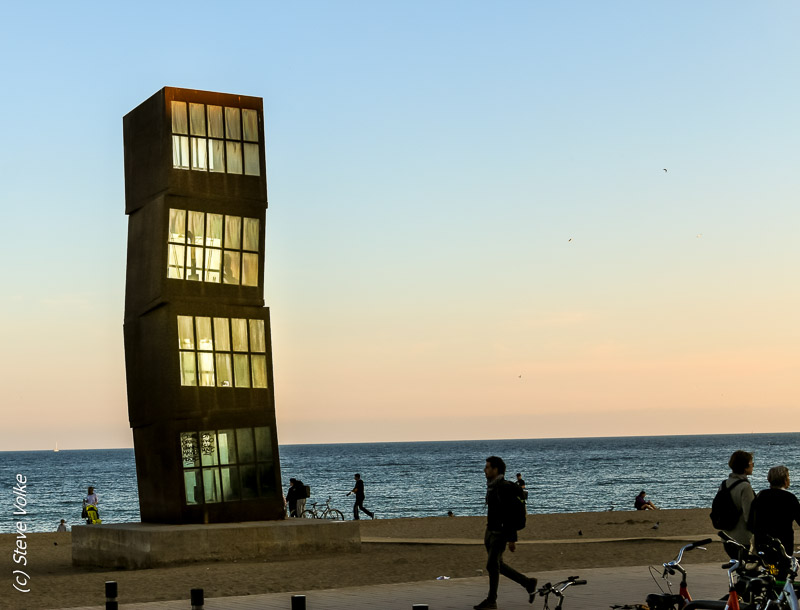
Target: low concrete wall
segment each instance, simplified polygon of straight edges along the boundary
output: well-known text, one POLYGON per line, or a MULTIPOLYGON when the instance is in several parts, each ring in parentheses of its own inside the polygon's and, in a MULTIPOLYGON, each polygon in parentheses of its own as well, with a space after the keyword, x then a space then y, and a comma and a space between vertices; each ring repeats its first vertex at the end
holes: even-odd
POLYGON ((250 559, 265 559, 321 552, 360 552, 361 544, 359 525, 356 521, 336 521, 305 519, 290 519, 279 521, 194 525, 166 525, 137 523, 73 526, 72 531, 72 565, 111 568, 137 569, 193 562, 250 559))

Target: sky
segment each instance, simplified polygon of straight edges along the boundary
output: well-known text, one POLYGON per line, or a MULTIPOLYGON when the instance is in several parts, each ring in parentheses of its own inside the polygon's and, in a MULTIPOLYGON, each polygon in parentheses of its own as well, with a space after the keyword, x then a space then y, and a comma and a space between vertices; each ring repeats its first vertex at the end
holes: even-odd
POLYGON ((798 430, 800 313, 798 171, 800 5, 786 2, 457 1, 164 3, 145 1, 134 3, 16 3, 5 7, 0 52, 3 85, 0 199, 4 232, 0 253, 7 266, 0 307, 0 450, 130 447, 122 330, 126 256, 122 116, 166 85, 263 97, 268 187, 265 300, 270 309, 279 442, 308 443, 769 432, 798 430))

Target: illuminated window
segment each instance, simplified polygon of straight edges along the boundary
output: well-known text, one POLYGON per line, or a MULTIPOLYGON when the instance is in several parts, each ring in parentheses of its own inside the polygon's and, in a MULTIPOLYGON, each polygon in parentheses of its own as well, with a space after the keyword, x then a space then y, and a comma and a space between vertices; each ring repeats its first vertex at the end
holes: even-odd
POLYGON ((180 432, 180 441, 185 490, 185 501, 187 505, 193 505, 246 500, 267 496, 274 492, 274 471, 270 431, 268 427, 180 432))
POLYGON ((268 388, 265 322, 259 319, 224 318, 201 316, 188 316, 178 315, 177 328, 181 386, 254 388, 261 389, 268 388))
POLYGON ((248 286, 258 286, 259 275, 258 270, 259 219, 182 210, 170 209, 169 213, 167 278, 248 286))
POLYGON ((172 101, 171 106, 172 116, 173 168, 219 173, 242 174, 256 176, 260 176, 260 165, 258 115, 257 110, 172 101))

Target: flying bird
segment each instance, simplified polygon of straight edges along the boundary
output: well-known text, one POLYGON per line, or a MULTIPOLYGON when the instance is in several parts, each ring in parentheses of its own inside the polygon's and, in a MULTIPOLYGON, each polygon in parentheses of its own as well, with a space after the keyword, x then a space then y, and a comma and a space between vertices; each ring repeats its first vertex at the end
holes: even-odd
POLYGON ((568 242, 571 242, 572 240, 572 238, 570 238, 569 237, 568 242))
POLYGON ((669 171, 665 168, 663 168, 663 171, 666 173, 669 171))

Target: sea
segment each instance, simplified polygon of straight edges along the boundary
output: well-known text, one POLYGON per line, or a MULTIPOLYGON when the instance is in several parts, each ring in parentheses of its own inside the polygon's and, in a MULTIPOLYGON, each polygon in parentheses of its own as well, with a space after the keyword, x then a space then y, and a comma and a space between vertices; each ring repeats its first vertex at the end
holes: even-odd
MULTIPOLYGON (((310 502, 330 503, 352 519, 353 496, 346 497, 356 472, 360 473, 366 488, 365 506, 381 518, 444 516, 449 510, 458 516, 485 514, 485 478, 483 472, 486 456, 497 455, 506 460, 508 479, 520 471, 529 489, 528 513, 632 510, 633 499, 642 489, 658 507, 670 509, 709 507, 718 486, 728 473, 727 462, 731 453, 740 448, 754 453, 753 488, 767 488, 766 473, 771 466, 783 464, 793 471, 800 467, 800 433, 495 440, 288 445, 279 446, 284 492, 291 476, 299 479, 312 488, 310 502)), ((5 501, 0 504, 0 533, 10 533, 21 519, 32 532, 54 531, 63 517, 69 526, 80 524, 81 501, 89 484, 95 487, 104 524, 140 521, 134 449, 108 449, 102 450, 0 451, 0 483, 5 501), (15 515, 14 500, 22 492, 14 490, 18 475, 25 478, 25 516, 15 515)))

